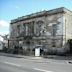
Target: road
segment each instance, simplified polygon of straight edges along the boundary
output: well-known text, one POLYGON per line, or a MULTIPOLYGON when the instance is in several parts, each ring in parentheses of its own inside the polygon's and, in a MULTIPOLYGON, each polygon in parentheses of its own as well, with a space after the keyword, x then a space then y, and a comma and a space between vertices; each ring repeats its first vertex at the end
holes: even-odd
POLYGON ((34 59, 20 58, 10 57, 4 56, 0 56, 0 72, 72 72, 72 64, 70 64, 66 62, 58 60, 59 61, 55 61, 47 59, 34 59))

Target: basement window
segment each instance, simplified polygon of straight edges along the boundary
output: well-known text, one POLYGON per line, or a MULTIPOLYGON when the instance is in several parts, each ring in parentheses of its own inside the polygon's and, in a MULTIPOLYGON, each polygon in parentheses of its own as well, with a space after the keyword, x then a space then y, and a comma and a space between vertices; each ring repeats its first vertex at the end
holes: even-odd
POLYGON ((30 41, 27 41, 26 44, 29 45, 30 45, 30 41))
POLYGON ((56 43, 55 40, 52 40, 52 47, 56 47, 56 43))

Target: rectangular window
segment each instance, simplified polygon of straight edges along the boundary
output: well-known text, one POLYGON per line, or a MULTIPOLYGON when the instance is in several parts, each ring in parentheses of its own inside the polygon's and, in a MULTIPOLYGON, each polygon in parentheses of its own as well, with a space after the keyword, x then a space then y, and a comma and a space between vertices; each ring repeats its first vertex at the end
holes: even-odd
POLYGON ((54 24, 52 25, 53 29, 52 35, 55 36, 56 36, 57 28, 57 24, 54 24))
POLYGON ((52 41, 52 47, 56 47, 56 40, 54 38, 52 41))
POLYGON ((26 24, 24 22, 23 27, 23 34, 25 37, 26 33, 26 24))
POLYGON ((26 35, 28 36, 32 36, 34 32, 34 22, 30 22, 26 24, 26 35))
POLYGON ((31 27, 31 34, 33 37, 34 33, 34 22, 33 20, 31 27))
POLYGON ((28 25, 28 36, 31 36, 31 25, 32 27, 31 23, 31 21, 28 25))
POLYGON ((20 25, 17 25, 17 29, 19 35, 20 32, 20 25))
POLYGON ((28 34, 28 24, 26 24, 26 37, 28 34))

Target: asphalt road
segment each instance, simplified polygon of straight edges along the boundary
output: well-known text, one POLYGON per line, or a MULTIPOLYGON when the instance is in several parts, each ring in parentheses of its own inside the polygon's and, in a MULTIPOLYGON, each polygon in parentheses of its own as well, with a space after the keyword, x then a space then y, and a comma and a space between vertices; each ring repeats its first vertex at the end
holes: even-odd
POLYGON ((30 59, 22 58, 8 57, 4 56, 0 56, 0 72, 72 72, 72 64, 66 63, 68 62, 60 61, 61 60, 56 61, 45 59, 47 60, 41 59, 30 59))

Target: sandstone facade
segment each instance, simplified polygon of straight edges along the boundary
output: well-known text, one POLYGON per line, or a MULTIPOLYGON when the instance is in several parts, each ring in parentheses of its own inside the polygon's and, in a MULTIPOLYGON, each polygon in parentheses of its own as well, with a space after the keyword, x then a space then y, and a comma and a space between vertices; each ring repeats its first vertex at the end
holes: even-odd
POLYGON ((10 45, 13 49, 14 46, 21 46, 24 50, 29 49, 33 50, 36 46, 40 46, 45 50, 47 50, 51 48, 64 48, 66 44, 69 39, 72 39, 72 12, 67 9, 63 7, 55 9, 52 10, 39 12, 24 16, 18 18, 13 20, 11 20, 10 27, 10 42, 11 40, 10 45))

